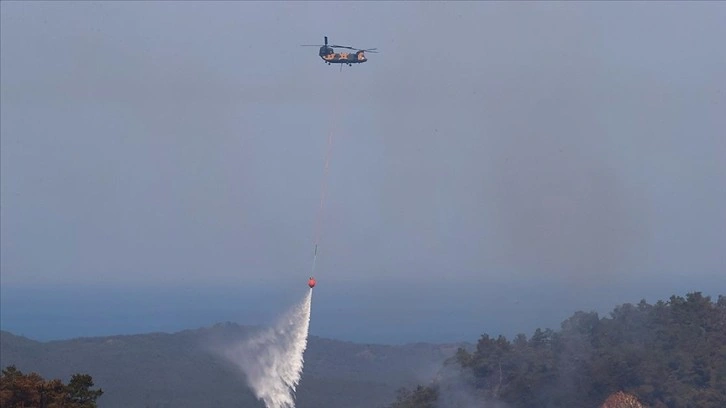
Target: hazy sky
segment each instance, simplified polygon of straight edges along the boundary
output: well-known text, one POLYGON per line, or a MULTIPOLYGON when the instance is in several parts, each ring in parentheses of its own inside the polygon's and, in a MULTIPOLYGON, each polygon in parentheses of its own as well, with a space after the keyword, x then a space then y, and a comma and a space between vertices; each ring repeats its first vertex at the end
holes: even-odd
MULTIPOLYGON (((310 272, 327 137, 332 130, 334 139, 317 270, 318 293, 351 293, 352 288, 385 287, 387 309, 378 313, 390 317, 421 288, 447 287, 425 307, 443 315, 464 304, 476 308, 478 293, 504 288, 516 298, 545 282, 566 292, 590 290, 593 306, 638 300, 651 284, 661 285, 663 296, 696 289, 712 294, 726 293, 726 25, 726 4, 717 2, 586 2, 580 3, 394 2, 198 2, 1 2, 0 131, 1 278, 5 295, 11 285, 82 284, 128 287, 171 285, 186 288, 217 286, 257 290, 304 285, 310 272), (298 45, 321 43, 326 34, 332 43, 381 50, 364 64, 342 69, 322 63, 317 48, 298 45), (632 298, 617 298, 627 287, 632 298)), ((380 298, 361 307, 380 305, 380 298)))

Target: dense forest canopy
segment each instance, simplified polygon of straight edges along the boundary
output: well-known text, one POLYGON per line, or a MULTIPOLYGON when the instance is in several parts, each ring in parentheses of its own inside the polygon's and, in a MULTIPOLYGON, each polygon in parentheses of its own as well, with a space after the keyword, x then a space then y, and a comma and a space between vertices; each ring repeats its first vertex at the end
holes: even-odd
POLYGON ((5 408, 35 407, 42 408, 95 408, 97 399, 104 393, 101 389, 95 390, 90 389, 94 386, 92 377, 87 374, 74 374, 67 385, 58 379, 47 380, 36 373, 25 374, 12 365, 2 371, 0 378, 0 407, 5 408))
POLYGON ((436 408, 465 406, 463 400, 500 401, 508 407, 628 407, 646 406, 655 408, 696 407, 726 407, 726 296, 719 296, 716 302, 697 291, 683 297, 673 296, 667 301, 659 301, 652 305, 643 300, 636 305, 626 304, 616 307, 608 317, 599 317, 597 313, 578 312, 563 322, 559 331, 537 329, 530 338, 520 333, 511 341, 503 336, 493 337, 482 335, 474 352, 461 349, 445 365, 444 373, 428 386, 420 386, 412 390, 404 389, 390 408, 436 408))

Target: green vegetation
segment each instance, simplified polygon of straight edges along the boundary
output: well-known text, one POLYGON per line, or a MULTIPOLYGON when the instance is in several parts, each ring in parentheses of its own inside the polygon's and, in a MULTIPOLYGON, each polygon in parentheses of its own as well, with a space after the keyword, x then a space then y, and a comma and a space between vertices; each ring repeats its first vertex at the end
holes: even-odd
MULTIPOLYGON (((645 405, 656 408, 673 407, 726 407, 726 296, 719 296, 716 302, 696 291, 683 297, 673 296, 666 302, 660 301, 653 305, 642 301, 636 305, 626 304, 615 308, 608 317, 601 318, 595 313, 578 312, 562 323, 559 331, 537 329, 529 340, 522 333, 510 341, 502 336, 491 338, 486 334, 482 335, 474 351, 470 352, 461 349, 444 365, 457 373, 454 382, 479 401, 494 400, 505 402, 510 407, 563 407, 568 406, 591 407, 601 406, 608 396, 621 391, 631 394, 645 405)), ((402 390, 390 408, 433 407, 450 391, 451 379, 444 376, 428 386, 420 386, 413 390, 402 390)))
POLYGON ((94 385, 91 375, 86 374, 74 374, 68 384, 64 384, 59 379, 46 380, 37 373, 24 374, 12 364, 2 371, 0 378, 0 407, 7 408, 33 407, 44 408, 95 408, 97 399, 104 393, 101 389, 91 390, 94 385))

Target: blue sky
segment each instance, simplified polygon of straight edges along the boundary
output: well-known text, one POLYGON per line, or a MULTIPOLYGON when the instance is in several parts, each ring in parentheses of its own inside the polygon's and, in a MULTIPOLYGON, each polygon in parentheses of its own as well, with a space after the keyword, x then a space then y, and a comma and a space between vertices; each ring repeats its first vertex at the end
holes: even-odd
MULTIPOLYGON (((20 306, 54 296, 52 288, 120 294, 112 307, 101 297, 85 306, 97 310, 128 310, 129 330, 190 328, 228 318, 258 324, 293 302, 309 276, 328 132, 334 137, 318 262, 312 331, 335 337, 386 341, 466 339, 484 330, 516 331, 559 322, 578 308, 608 310, 620 302, 657 299, 692 290, 722 295, 726 288, 726 55, 723 45, 726 4, 714 2, 665 3, 326 2, 2 2, 0 82, 0 234, 3 329, 18 330, 44 318, 43 309, 21 318, 20 306), (176 316, 175 325, 143 324, 160 304, 134 302, 128 294, 155 293, 158 287, 170 291, 165 305, 194 304, 220 303, 197 320, 176 316), (320 43, 326 34, 332 43, 379 49, 366 64, 340 69, 323 64, 315 49, 298 45, 320 43), (414 322, 423 313, 418 329, 405 332, 400 321, 414 322), (447 325, 449 333, 431 333, 447 325)), ((72 308, 82 295, 59 295, 50 309, 72 308)), ((52 330, 29 332, 52 338, 52 330)))

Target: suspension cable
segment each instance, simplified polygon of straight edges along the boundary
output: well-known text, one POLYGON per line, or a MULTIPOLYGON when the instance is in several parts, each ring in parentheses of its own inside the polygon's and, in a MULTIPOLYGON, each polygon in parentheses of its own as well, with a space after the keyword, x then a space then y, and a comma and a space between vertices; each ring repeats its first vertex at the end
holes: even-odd
POLYGON ((328 176, 334 136, 337 130, 338 120, 338 110, 340 106, 339 100, 341 93, 338 86, 333 86, 332 89, 335 96, 333 99, 333 113, 328 134, 327 145, 323 175, 321 183, 321 190, 320 205, 318 210, 314 242, 314 252, 311 272, 311 276, 315 276, 316 263, 317 263, 318 248, 321 239, 325 200, 327 193, 328 176))

